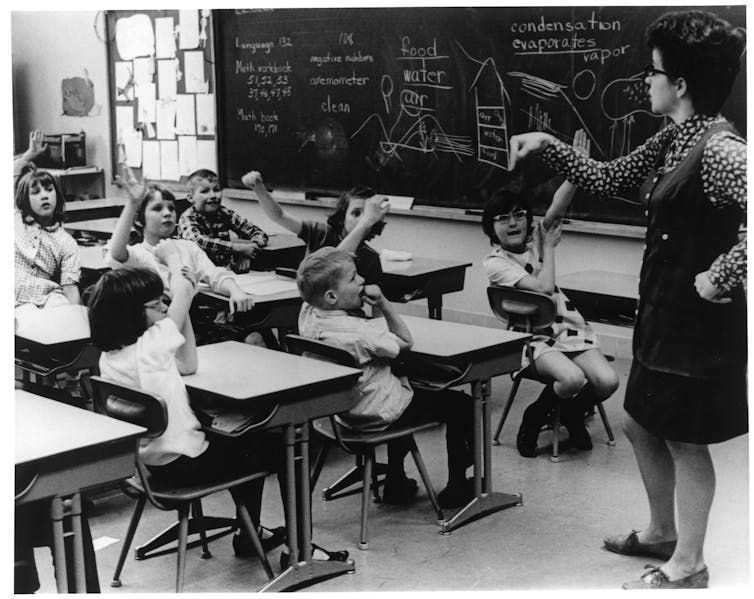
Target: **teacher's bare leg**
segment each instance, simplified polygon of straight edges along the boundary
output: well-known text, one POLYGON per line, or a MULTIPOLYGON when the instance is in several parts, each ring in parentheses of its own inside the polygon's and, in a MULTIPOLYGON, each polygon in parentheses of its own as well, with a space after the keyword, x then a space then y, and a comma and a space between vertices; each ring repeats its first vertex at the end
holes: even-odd
POLYGON ((701 445, 668 441, 669 448, 675 463, 676 481, 676 495, 678 510, 678 539, 675 551, 669 561, 662 568, 670 580, 686 577, 704 568, 703 548, 709 515, 714 495, 716 483, 714 468, 707 445, 701 445))
POLYGON ((642 543, 654 543, 675 540, 676 536, 674 500, 676 481, 674 462, 666 441, 650 433, 627 413, 624 413, 623 428, 627 437, 632 444, 649 502, 650 514, 650 522, 646 529, 637 533, 638 540, 642 543))

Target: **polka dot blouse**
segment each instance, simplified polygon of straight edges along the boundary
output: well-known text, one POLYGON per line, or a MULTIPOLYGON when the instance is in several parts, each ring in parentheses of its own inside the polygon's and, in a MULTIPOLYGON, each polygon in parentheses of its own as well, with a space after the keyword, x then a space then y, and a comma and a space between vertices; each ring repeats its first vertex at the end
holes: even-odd
MULTIPOLYGON (((666 144, 670 143, 662 170, 667 173, 677 166, 688 154, 709 127, 726 119, 719 115, 714 117, 695 115, 682 123, 667 126, 629 154, 608 162, 601 162, 585 157, 568 145, 556 139, 540 154, 543 160, 575 184, 593 194, 608 198, 641 185, 666 144)), ((747 174, 746 165, 746 142, 740 137, 730 132, 719 132, 709 138, 703 152, 701 167, 701 175, 704 193, 713 206, 720 208, 736 204, 745 212, 746 206, 747 174)), ((721 255, 710 265, 709 276, 712 283, 723 291, 728 291, 743 282, 746 276, 746 237, 727 252, 721 255)))

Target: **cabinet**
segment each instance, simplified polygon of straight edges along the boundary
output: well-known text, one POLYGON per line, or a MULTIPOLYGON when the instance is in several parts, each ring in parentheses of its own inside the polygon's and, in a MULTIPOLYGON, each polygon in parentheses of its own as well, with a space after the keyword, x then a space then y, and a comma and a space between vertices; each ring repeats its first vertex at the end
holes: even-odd
POLYGON ((105 197, 105 183, 104 170, 98 167, 90 166, 72 167, 65 169, 44 169, 55 175, 59 178, 64 196, 67 202, 78 200, 84 200, 101 198, 105 197))

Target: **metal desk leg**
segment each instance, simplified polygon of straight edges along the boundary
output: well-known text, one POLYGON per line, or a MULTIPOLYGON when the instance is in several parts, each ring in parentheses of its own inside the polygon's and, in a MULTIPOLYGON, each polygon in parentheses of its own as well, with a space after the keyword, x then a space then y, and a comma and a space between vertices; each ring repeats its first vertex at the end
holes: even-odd
POLYGON ((64 509, 62 497, 56 496, 51 500, 51 515, 53 531, 53 546, 55 570, 56 585, 58 593, 68 593, 68 589, 65 546, 63 525, 64 509))
POLYGON ((491 478, 491 457, 490 408, 489 404, 490 390, 490 380, 472 382, 472 392, 474 403, 474 483, 475 497, 448 520, 441 522, 441 534, 448 534, 454 529, 488 514, 516 505, 522 505, 522 494, 510 494, 493 492, 491 478))
POLYGON ((311 553, 311 514, 308 447, 309 427, 307 422, 297 430, 290 424, 284 428, 284 439, 286 447, 286 470, 288 477, 286 487, 286 497, 288 508, 288 539, 291 559, 289 566, 274 579, 260 589, 261 592, 274 591, 282 591, 309 585, 320 580, 355 571, 355 564, 351 559, 344 562, 320 560, 313 560, 311 553), (295 446, 299 446, 299 459, 295 458, 295 446), (300 562, 296 557, 301 554, 305 557, 300 562), (301 553, 299 549, 299 539, 301 543, 301 553))
POLYGON ((437 295, 430 295, 427 297, 428 311, 428 317, 431 319, 442 320, 442 293, 437 295))
POLYGON ((87 593, 86 583, 84 559, 82 527, 81 518, 82 509, 80 493, 75 493, 70 500, 70 509, 69 513, 72 519, 73 545, 73 554, 76 589, 76 593, 87 593))

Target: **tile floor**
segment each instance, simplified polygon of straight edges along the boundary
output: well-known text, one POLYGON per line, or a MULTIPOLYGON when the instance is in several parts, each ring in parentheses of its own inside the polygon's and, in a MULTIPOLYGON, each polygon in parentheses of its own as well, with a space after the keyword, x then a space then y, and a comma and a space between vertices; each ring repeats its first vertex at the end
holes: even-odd
MULTIPOLYGON (((352 457, 332 452, 313 497, 315 541, 326 548, 348 549, 356 563, 356 572, 308 587, 307 592, 522 590, 616 590, 624 582, 638 577, 648 559, 617 556, 601 548, 603 535, 645 526, 648 510, 631 448, 620 428, 621 404, 629 362, 620 358, 614 363, 620 374, 621 388, 605 406, 618 442, 613 448, 605 444, 607 437, 598 416, 588 424, 595 446, 592 452, 563 451, 560 464, 550 463, 546 451, 534 460, 520 457, 515 448, 515 436, 522 410, 538 393, 542 386, 525 380, 502 435, 503 445, 492 449, 495 490, 523 494, 523 503, 464 526, 447 536, 439 535, 431 507, 423 493, 413 505, 402 508, 372 504, 370 514, 370 550, 357 550, 360 497, 355 495, 332 502, 320 501, 321 488, 334 480, 350 465, 352 457)), ((711 575, 711 589, 747 589, 750 583, 748 435, 712 448, 717 474, 717 492, 710 519, 705 556, 711 575)), ((175 554, 142 561, 127 560, 119 590, 108 586, 133 504, 121 494, 97 499, 91 525, 95 541, 119 540, 96 551, 103 593, 174 592, 175 554)), ((257 590, 266 580, 256 559, 237 559, 233 554, 229 536, 211 543, 212 559, 201 560, 198 549, 188 550, 185 592, 247 592, 257 590)), ((418 442, 436 488, 444 486, 444 441, 440 430, 419 436, 418 442)), ((283 524, 276 479, 270 477, 265 492, 263 522, 271 527, 283 524)), ((134 543, 140 544, 172 521, 170 515, 147 507, 134 543)), ((48 550, 36 550, 43 592, 55 592, 48 550)), ((493 422, 497 421, 511 382, 507 376, 493 380, 493 422)), ((204 501, 204 514, 231 515, 231 500, 225 493, 204 501)), ((269 554, 276 572, 280 549, 269 554)), ((541 434, 540 445, 550 434, 541 434)))

